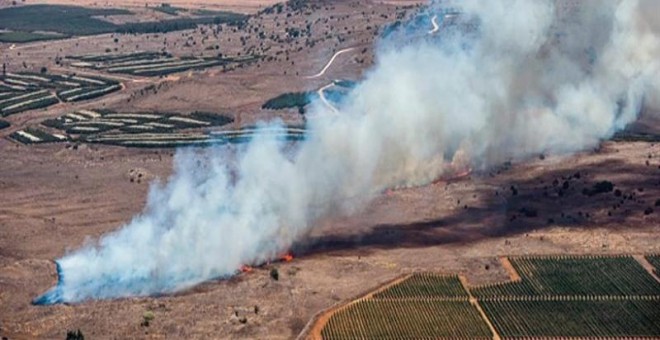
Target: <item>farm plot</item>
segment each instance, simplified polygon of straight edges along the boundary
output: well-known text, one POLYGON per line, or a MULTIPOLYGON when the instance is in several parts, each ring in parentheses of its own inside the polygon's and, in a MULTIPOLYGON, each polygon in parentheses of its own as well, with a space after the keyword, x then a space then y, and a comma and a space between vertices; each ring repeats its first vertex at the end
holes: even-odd
POLYGON ((40 129, 34 128, 26 128, 28 129, 16 131, 9 136, 11 139, 15 140, 24 144, 32 144, 49 143, 67 141, 67 136, 60 134, 51 134, 40 129))
POLYGON ((646 260, 654 267, 654 272, 656 276, 660 276, 660 254, 656 255, 652 255, 646 256, 646 260))
POLYGON ((617 296, 660 295, 660 284, 631 256, 563 256, 561 257, 538 257, 516 258, 511 259, 512 264, 521 277, 521 281, 496 284, 477 287, 471 289, 472 294, 482 299, 511 296, 617 296))
POLYGON ((390 300, 367 299, 359 301, 333 314, 321 332, 323 339, 434 339, 446 337, 468 339, 488 339, 492 337, 490 330, 473 305, 466 301, 444 301, 412 298, 414 299, 390 300))
POLYGON ((132 75, 149 77, 154 76, 165 76, 173 73, 204 69, 217 66, 238 64, 250 62, 256 60, 256 57, 226 58, 176 57, 166 53, 152 52, 139 52, 134 54, 106 55, 68 56, 67 58, 77 61, 71 63, 72 66, 105 71, 111 73, 119 73, 132 75))
POLYGON ((660 296, 656 298, 617 300, 541 300, 535 301, 513 300, 492 300, 480 302, 485 312, 497 331, 504 339, 540 337, 640 337, 657 338, 660 334, 660 296))
POLYGON ((237 130, 232 130, 216 131, 210 133, 211 139, 221 143, 241 143, 250 141, 255 135, 266 136, 273 136, 278 139, 290 141, 300 141, 304 139, 306 132, 305 127, 297 126, 272 127, 268 128, 252 126, 247 126, 237 130))
POLYGON ((61 101, 69 102, 80 101, 100 97, 121 89, 121 84, 113 80, 95 77, 71 75, 23 73, 7 73, 0 76, 0 115, 5 116, 30 110, 48 107, 61 101))
POLYGON ((493 337, 491 332, 475 306, 467 300, 470 297, 457 276, 442 275, 431 273, 418 273, 409 276, 403 280, 372 295, 351 303, 333 313, 320 331, 322 339, 429 339, 444 338, 485 339, 493 337))
POLYGON ((71 135, 94 135, 106 132, 140 133, 144 132, 155 133, 168 133, 174 130, 220 126, 231 123, 233 119, 223 115, 201 112, 194 112, 187 116, 170 113, 146 112, 117 112, 106 110, 81 110, 71 112, 57 118, 41 122, 45 126, 61 130, 71 135))
MULTIPOLYGON (((64 136, 56 139, 63 140, 114 145, 129 147, 154 148, 164 148, 186 146, 202 146, 232 143, 242 143, 253 139, 256 135, 272 137, 287 141, 298 141, 304 139, 306 131, 304 127, 295 126, 267 127, 248 126, 235 130, 210 130, 233 122, 232 118, 224 115, 204 112, 196 112, 186 115, 171 113, 149 112, 118 112, 107 110, 78 110, 53 119, 46 120, 41 123, 42 127, 61 131, 55 136, 64 136)), ((36 139, 17 135, 14 139, 27 144, 36 143, 36 139)), ((57 140, 42 138, 49 141, 57 140)))
POLYGON ((289 127, 274 129, 259 129, 252 127, 248 127, 237 130, 212 131, 208 133, 192 131, 184 132, 158 133, 134 133, 116 134, 112 133, 90 136, 86 136, 81 140, 92 143, 98 143, 116 145, 128 147, 149 148, 163 148, 193 146, 208 146, 212 145, 244 143, 254 138, 256 134, 273 136, 279 139, 290 141, 303 140, 305 131, 298 127, 289 127))
POLYGON ((422 273, 412 275, 400 283, 390 287, 383 291, 374 294, 374 299, 391 299, 414 298, 450 298, 468 301, 469 296, 456 275, 449 276, 430 273, 422 273))

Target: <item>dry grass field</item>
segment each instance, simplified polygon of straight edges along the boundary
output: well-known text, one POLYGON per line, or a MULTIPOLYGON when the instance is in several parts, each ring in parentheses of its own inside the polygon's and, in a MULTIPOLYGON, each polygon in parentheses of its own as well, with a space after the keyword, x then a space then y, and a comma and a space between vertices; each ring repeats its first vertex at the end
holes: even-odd
MULTIPOLYGON (((0 43, 0 60, 10 72, 39 72, 44 67, 51 73, 109 77, 122 83, 122 90, 91 100, 62 103, 1 118, 12 125, 0 130, 0 336, 10 339, 65 339, 67 331, 80 329, 87 338, 295 339, 318 312, 350 301, 372 287, 414 272, 426 271, 464 277, 472 286, 508 281, 511 271, 499 258, 511 256, 582 254, 660 254, 660 143, 626 139, 604 142, 599 148, 570 156, 551 156, 504 164, 489 171, 476 171, 465 177, 441 180, 427 186, 388 191, 377 197, 365 210, 351 217, 323 218, 307 237, 294 246, 294 261, 270 264, 228 279, 208 282, 179 293, 158 297, 129 298, 35 307, 30 302, 57 282, 54 260, 127 223, 143 209, 151 182, 167 179, 172 170, 174 149, 143 149, 75 142, 26 145, 9 138, 12 133, 34 127, 56 133, 41 123, 81 110, 107 110, 132 113, 163 112, 186 116, 196 111, 221 113, 233 120, 221 129, 236 129, 274 118, 296 127, 306 120, 295 108, 272 110, 261 108, 266 101, 287 92, 314 92, 338 79, 359 80, 374 62, 374 44, 379 30, 401 17, 414 16, 421 1, 390 1, 362 0, 322 1, 314 11, 264 12, 275 0, 168 0, 171 5, 194 9, 233 11, 251 15, 244 26, 212 25, 164 33, 134 34, 108 33, 18 44, 0 43), (257 56, 257 61, 234 67, 216 66, 159 76, 143 76, 75 66, 71 56, 124 55, 141 51, 166 52, 176 59, 257 56), (603 181, 610 181, 617 191, 591 196, 582 193, 603 181), (320 72, 337 51, 353 48, 339 56, 321 77, 308 78, 320 72), (272 268, 279 269, 279 280, 272 280, 269 274, 272 268), (147 326, 143 323, 147 314, 151 320, 147 326)), ((131 18, 105 18, 112 22, 163 20, 168 15, 145 8, 145 3, 156 7, 164 1, 25 0, 19 4, 70 4, 109 8, 124 8, 134 12, 131 18)), ((660 122, 646 115, 630 129, 658 136, 660 122)), ((183 131, 210 132, 211 127, 183 131)), ((7 1, 0 1, 0 7, 12 5, 7 1)))

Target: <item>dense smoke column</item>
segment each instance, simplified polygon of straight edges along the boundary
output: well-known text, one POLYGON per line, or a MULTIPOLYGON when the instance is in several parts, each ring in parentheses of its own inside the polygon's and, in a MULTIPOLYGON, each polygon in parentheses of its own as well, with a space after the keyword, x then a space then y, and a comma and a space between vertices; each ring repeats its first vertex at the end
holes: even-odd
MULTIPOLYGON (((262 133, 232 155, 225 149, 177 152, 175 172, 166 184, 153 184, 145 211, 122 228, 101 238, 96 245, 86 246, 57 260, 60 283, 34 302, 44 304, 173 292, 212 278, 232 276, 243 264, 260 263, 281 255, 323 216, 353 213, 386 188, 423 185, 444 174, 466 167, 485 168, 508 159, 522 159, 542 152, 566 153, 592 147, 636 119, 644 101, 650 106, 658 103, 659 50, 657 4, 654 0, 589 1, 467 0, 451 4, 462 14, 431 37, 426 26, 414 41, 403 43, 396 37, 411 37, 407 27, 379 45, 377 63, 339 108, 340 113, 324 112, 324 106, 317 104, 307 139, 291 149, 271 135, 262 133)), ((429 13, 440 12, 440 8, 431 8, 429 13)))

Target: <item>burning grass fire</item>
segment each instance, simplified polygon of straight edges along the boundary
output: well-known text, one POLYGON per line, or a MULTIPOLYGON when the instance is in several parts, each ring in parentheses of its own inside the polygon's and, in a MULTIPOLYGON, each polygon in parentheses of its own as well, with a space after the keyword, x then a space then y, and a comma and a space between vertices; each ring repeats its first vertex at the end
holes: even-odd
MULTIPOLYGON (((539 154, 564 154, 593 147, 636 119, 643 106, 660 107, 660 42, 656 14, 660 12, 660 4, 654 0, 618 0, 575 2, 580 10, 562 11, 562 1, 466 0, 452 3, 462 13, 443 31, 414 40, 407 34, 393 34, 379 45, 377 64, 366 75, 365 80, 352 90, 335 115, 321 104, 315 106, 316 119, 308 121, 308 137, 293 147, 267 133, 258 134, 235 154, 221 147, 202 151, 180 150, 176 156, 174 173, 167 183, 152 185, 144 212, 120 229, 101 238, 96 244, 83 247, 57 260, 58 285, 34 300, 34 304, 73 303, 87 300, 152 295, 178 291, 210 279, 228 277, 250 269, 245 265, 265 263, 280 256, 303 238, 320 218, 355 213, 387 189, 424 185, 458 172, 452 164, 465 164, 477 172, 509 160, 526 159, 539 154), (203 170, 195 166, 199 161, 208 163, 203 170)), ((441 11, 434 3, 428 11, 441 11)))

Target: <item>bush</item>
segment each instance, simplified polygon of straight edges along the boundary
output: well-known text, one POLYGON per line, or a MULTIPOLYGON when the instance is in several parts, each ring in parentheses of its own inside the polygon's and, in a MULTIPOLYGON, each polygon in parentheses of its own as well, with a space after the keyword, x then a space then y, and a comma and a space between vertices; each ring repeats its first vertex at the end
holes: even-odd
POLYGON ((150 323, 155 319, 155 316, 153 312, 151 311, 145 311, 143 315, 143 320, 141 324, 141 326, 145 327, 149 327, 150 323))
POLYGON ((273 280, 278 281, 279 279, 279 272, 277 268, 272 268, 270 272, 270 276, 273 280))
POLYGON ((594 186, 590 189, 585 188, 583 191, 583 194, 588 196, 592 196, 604 193, 612 192, 614 189, 614 185, 612 182, 606 181, 602 181, 592 185, 594 186))
POLYGON ((67 333, 66 340, 83 340, 85 339, 84 336, 80 330, 79 328, 77 331, 67 331, 67 333))
POLYGON ((307 105, 311 102, 311 97, 315 93, 307 92, 298 92, 296 93, 285 93, 281 95, 271 99, 262 105, 262 108, 265 109, 280 110, 281 109, 299 107, 297 108, 303 107, 307 105))

